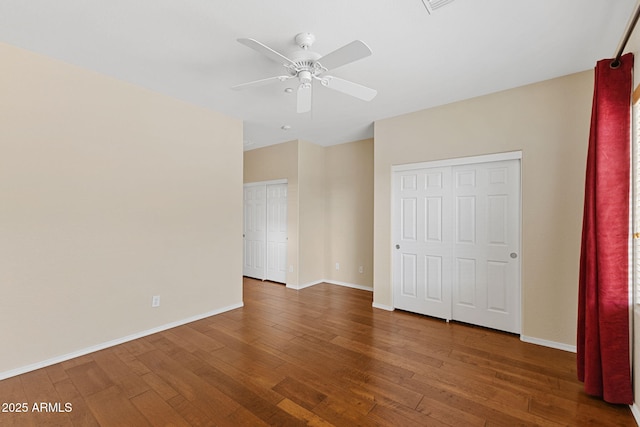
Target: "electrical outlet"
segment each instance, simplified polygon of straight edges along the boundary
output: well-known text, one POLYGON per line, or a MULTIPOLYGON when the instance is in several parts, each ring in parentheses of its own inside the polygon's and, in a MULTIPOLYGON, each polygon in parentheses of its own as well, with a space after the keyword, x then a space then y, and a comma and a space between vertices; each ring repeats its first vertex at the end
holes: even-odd
POLYGON ((360 273, 362 274, 364 270, 363 271, 363 266, 359 266, 359 270, 358 268, 359 273, 360 273))
POLYGON ((338 270, 340 269, 340 264, 338 263, 335 264, 335 269, 338 270))
POLYGON ((158 295, 152 297, 152 307, 159 307, 160 305, 160 296, 158 295))

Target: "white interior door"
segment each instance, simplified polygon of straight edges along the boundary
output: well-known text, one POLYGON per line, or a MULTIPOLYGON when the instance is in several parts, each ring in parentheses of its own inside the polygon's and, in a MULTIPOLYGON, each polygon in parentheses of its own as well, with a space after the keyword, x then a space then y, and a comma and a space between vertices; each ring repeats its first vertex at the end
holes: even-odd
POLYGON ((453 319, 515 333, 520 333, 520 262, 519 258, 520 236, 520 164, 518 160, 457 166, 453 168, 454 217, 454 243, 453 247, 454 269, 452 289, 453 302, 452 315, 453 319))
POLYGON ((394 216, 393 233, 393 267, 394 307, 445 319, 452 319, 516 333, 520 333, 520 160, 510 160, 475 163, 456 166, 429 167, 394 172, 393 195, 394 216))
POLYGON ((244 225, 243 236, 244 240, 243 257, 243 275, 254 278, 286 283, 287 247, 287 183, 281 181, 244 184, 244 225))
POLYGON ((243 224, 244 228, 243 233, 243 275, 254 278, 264 280, 266 275, 265 259, 266 249, 266 230, 265 226, 266 218, 266 187, 263 185, 246 185, 244 188, 244 219, 243 224))
POLYGON ((266 220, 267 224, 266 243, 266 279, 274 282, 286 283, 287 247, 287 183, 282 184, 270 184, 266 186, 267 200, 267 215, 266 220))
POLYGON ((450 194, 451 167, 408 171, 394 175, 394 191, 396 198, 394 265, 394 305, 398 308, 442 318, 447 320, 451 319, 451 274, 452 226, 450 194))

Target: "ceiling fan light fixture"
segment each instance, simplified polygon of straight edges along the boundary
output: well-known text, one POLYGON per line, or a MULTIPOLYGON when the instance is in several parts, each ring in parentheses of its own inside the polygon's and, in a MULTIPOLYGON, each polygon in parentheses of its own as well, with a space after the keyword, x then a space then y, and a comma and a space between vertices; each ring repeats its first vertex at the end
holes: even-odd
POLYGON ((312 74, 310 71, 306 70, 302 70, 298 72, 298 77, 301 84, 306 84, 311 83, 312 79, 312 74))

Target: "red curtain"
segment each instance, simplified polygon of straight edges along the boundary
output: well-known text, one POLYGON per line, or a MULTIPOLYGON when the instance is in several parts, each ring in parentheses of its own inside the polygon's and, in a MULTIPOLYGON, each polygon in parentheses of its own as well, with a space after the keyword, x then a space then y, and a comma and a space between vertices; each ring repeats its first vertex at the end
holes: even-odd
POLYGON ((585 392, 591 395, 598 396, 611 403, 629 404, 633 402, 630 362, 629 329, 629 293, 628 270, 630 152, 630 133, 633 54, 627 54, 621 58, 619 67, 612 68, 610 59, 598 61, 595 71, 595 82, 586 173, 584 210, 580 266, 577 349, 578 377, 584 384, 585 392))

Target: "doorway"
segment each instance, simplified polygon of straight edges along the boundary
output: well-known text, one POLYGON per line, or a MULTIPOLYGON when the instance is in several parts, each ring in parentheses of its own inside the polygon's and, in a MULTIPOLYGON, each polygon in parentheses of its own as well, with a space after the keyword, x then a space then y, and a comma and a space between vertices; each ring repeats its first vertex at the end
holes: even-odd
POLYGON ((282 180, 244 184, 243 256, 243 275, 262 280, 267 280, 286 284, 287 242, 287 180, 282 180))
POLYGON ((518 152, 393 167, 393 273, 394 307, 447 320, 455 320, 520 334, 521 325, 520 222, 520 167, 521 153, 518 152))

